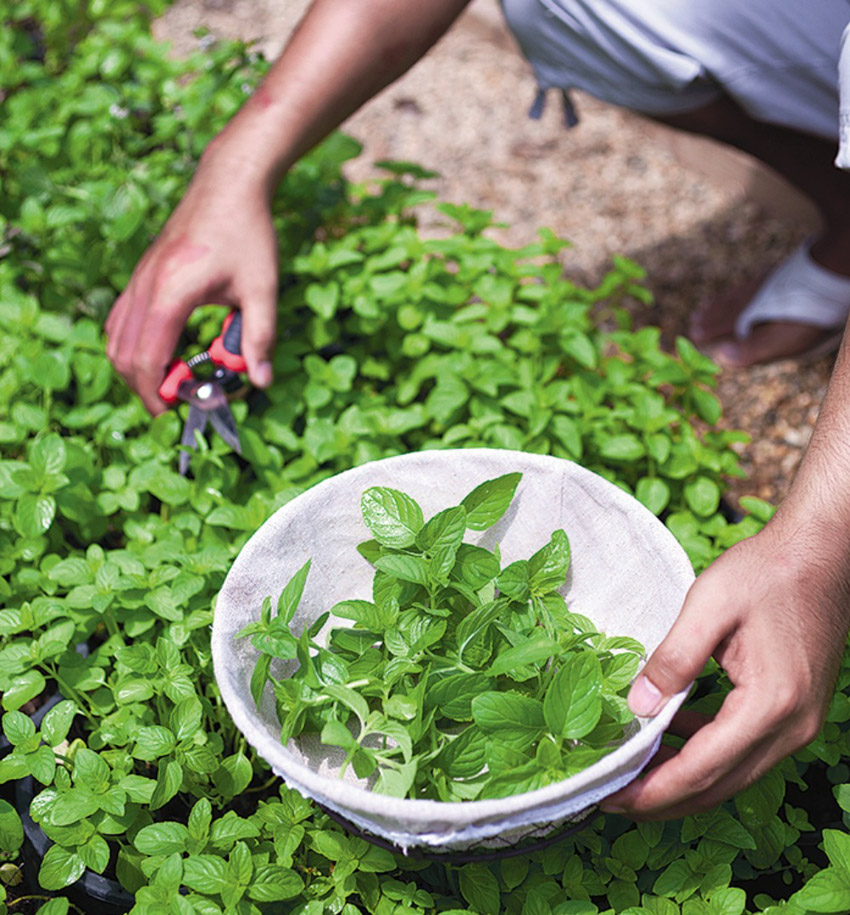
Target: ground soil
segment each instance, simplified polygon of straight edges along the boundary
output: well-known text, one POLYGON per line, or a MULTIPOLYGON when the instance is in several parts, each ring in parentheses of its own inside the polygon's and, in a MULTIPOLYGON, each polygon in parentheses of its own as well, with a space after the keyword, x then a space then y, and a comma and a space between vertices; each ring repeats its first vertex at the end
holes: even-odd
MULTIPOLYGON (((566 130, 559 98, 553 93, 541 120, 526 117, 536 89, 530 70, 500 20, 494 0, 476 0, 446 37, 409 73, 353 116, 343 127, 363 143, 363 155, 349 167, 350 176, 360 180, 375 174, 374 162, 387 158, 412 160, 442 173, 432 185, 441 198, 492 210, 507 227, 492 232, 501 242, 518 246, 532 240, 541 225, 574 242, 564 256, 565 272, 581 282, 596 283, 617 253, 627 255, 644 266, 657 303, 647 319, 661 327, 666 346, 687 330, 688 316, 695 304, 778 263, 814 227, 806 210, 754 202, 720 169, 712 167, 710 145, 683 159, 667 132, 635 116, 578 93, 573 97, 581 124, 566 130)), ((731 498, 750 493, 778 502, 785 494, 809 437, 829 377, 830 359, 807 364, 792 360, 758 368, 724 371, 718 384, 727 426, 746 430, 752 441, 739 450, 747 480, 731 483, 731 498)), ((179 0, 156 28, 181 53, 198 41, 192 30, 204 24, 216 35, 256 39, 263 52, 275 56, 302 14, 306 0, 179 0)), ((428 212, 422 217, 425 232, 440 232, 438 216, 428 212)))

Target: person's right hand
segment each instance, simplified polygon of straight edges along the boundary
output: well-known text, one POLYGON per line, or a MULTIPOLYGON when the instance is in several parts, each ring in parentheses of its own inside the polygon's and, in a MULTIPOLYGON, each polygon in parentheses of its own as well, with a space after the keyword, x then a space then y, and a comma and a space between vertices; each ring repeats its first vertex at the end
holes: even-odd
POLYGON ((278 273, 277 241, 272 222, 267 191, 252 175, 239 174, 239 167, 208 157, 204 158, 188 190, 161 233, 137 265, 127 287, 114 304, 106 323, 107 355, 130 387, 139 394, 148 410, 155 415, 167 409, 158 392, 183 327, 192 310, 199 305, 218 303, 243 310, 242 349, 251 383, 266 388, 272 379, 271 356, 275 338, 278 273))

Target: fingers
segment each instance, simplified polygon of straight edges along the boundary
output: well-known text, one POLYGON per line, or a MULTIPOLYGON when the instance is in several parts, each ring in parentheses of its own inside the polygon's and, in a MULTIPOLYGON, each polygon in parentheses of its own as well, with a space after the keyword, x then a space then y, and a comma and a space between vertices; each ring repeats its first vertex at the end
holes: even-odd
POLYGON ((117 301, 106 323, 107 341, 107 355, 130 387, 137 391, 148 411, 154 416, 168 408, 158 395, 158 389, 164 377, 181 331, 193 306, 191 300, 172 299, 167 305, 161 305, 151 296, 145 296, 144 274, 140 279, 135 279, 117 301))
POLYGON ((814 697, 802 695, 790 685, 787 671, 765 671, 763 680, 737 687, 729 693, 715 719, 706 723, 704 716, 690 712, 678 714, 672 731, 689 738, 680 751, 666 757, 642 778, 606 799, 602 806, 605 811, 622 813, 637 819, 669 819, 708 810, 754 782, 785 757, 813 740, 821 727, 823 716, 817 712, 823 704, 814 697))
POLYGON ((728 697, 716 719, 700 728, 691 736, 681 750, 618 793, 607 798, 601 806, 605 811, 623 813, 638 819, 666 819, 707 810, 758 778, 783 755, 769 753, 776 731, 766 728, 754 702, 741 702, 734 690, 728 697))
POLYGON ((261 388, 268 388, 272 381, 272 354, 276 338, 276 309, 277 285, 275 280, 274 284, 259 288, 240 298, 243 317, 241 349, 247 365, 247 372, 252 385, 261 388))
MULTIPOLYGON (((679 752, 668 756, 658 765, 651 768, 645 776, 603 802, 602 809, 608 812, 622 813, 636 820, 658 820, 673 819, 708 811, 755 782, 788 754, 789 750, 781 741, 768 737, 751 744, 742 742, 742 752, 729 759, 728 771, 721 772, 698 757, 697 750, 704 750, 694 746, 691 740, 679 752), (682 790, 674 797, 669 794, 670 787, 678 784, 682 790), (700 770, 703 774, 701 782, 692 781, 700 770)), ((705 755, 714 756, 710 746, 705 755)))
POLYGON ((734 628, 735 622, 731 615, 719 612, 711 599, 702 597, 710 590, 702 586, 702 576, 691 589, 680 614, 669 633, 653 653, 630 690, 628 701, 633 713, 642 717, 650 717, 658 714, 671 697, 685 689, 696 679, 715 650, 734 628))
POLYGON ((140 322, 138 341, 133 366, 134 370, 131 383, 141 398, 146 408, 154 415, 164 411, 167 407, 160 397, 158 391, 173 355, 180 334, 193 307, 192 302, 178 302, 170 309, 151 309, 140 322))

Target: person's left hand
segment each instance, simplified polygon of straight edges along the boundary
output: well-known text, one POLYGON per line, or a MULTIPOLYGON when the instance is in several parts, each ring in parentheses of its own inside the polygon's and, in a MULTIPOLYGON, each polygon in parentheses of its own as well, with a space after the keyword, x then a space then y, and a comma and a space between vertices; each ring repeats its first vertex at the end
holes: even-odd
POLYGON ((640 819, 667 819, 708 810, 754 782, 785 757, 810 742, 820 731, 834 687, 847 633, 850 602, 846 564, 824 558, 834 546, 812 532, 806 533, 776 518, 761 532, 730 549, 697 578, 671 631, 654 652, 630 691, 629 704, 636 715, 656 715, 668 699, 697 677, 712 653, 734 684, 713 721, 686 710, 678 714, 670 730, 688 738, 680 751, 662 747, 659 765, 602 802, 601 809, 640 819))

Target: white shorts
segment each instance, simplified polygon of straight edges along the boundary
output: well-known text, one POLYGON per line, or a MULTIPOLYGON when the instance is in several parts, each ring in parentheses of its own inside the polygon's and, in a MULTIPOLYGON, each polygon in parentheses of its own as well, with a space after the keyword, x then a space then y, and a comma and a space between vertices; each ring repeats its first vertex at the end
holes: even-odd
MULTIPOLYGON (((730 96, 755 119, 832 139, 839 139, 838 65, 843 33, 850 20, 850 0, 501 0, 507 22, 534 69, 540 88, 581 89, 603 100, 649 115, 671 115, 697 109, 722 94, 730 96)), ((850 113, 849 96, 844 101, 850 113)))

